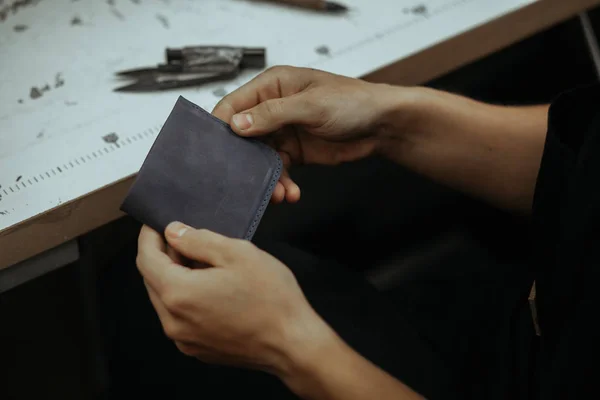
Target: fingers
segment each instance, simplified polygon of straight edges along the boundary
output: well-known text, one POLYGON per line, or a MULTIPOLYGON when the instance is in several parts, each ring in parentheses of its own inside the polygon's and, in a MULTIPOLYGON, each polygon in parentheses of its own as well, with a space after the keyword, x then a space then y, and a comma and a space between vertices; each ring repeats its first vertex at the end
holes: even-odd
POLYGON ((292 166, 291 158, 288 152, 284 151, 281 151, 280 147, 276 145, 274 147, 277 149, 279 154, 282 161, 283 166, 286 170, 292 166))
POLYGON ((295 203, 299 201, 300 197, 300 189, 298 185, 291 179, 287 170, 284 170, 280 178, 279 183, 284 187, 285 200, 290 203, 295 203))
POLYGON ((175 341, 175 344, 178 350, 185 355, 191 357, 198 357, 198 355, 202 353, 202 350, 201 350, 196 346, 192 344, 184 342, 179 341, 175 341))
MULTIPOLYGON (((276 79, 271 79, 271 75, 268 71, 259 75, 246 84, 224 97, 214 108, 212 114, 225 122, 230 123, 232 118, 235 114, 253 107, 261 102, 261 92, 272 92, 271 87, 275 86, 277 82, 276 79)), ((281 97, 274 93, 273 97, 281 97)))
MULTIPOLYGON (((284 168, 278 182, 275 187, 271 196, 271 202, 275 204, 282 203, 284 200, 290 203, 297 203, 300 199, 300 189, 298 185, 290 178, 287 168, 284 168)), ((283 158, 287 157, 285 153, 280 154, 283 158)), ((287 165, 285 161, 284 161, 283 165, 287 165)))
POLYGON ((144 281, 150 300, 163 326, 168 326, 173 324, 173 317, 166 307, 163 303, 159 296, 153 288, 145 281, 144 281))
POLYGON ((241 113, 235 114, 231 120, 231 126, 234 131, 240 135, 249 137, 262 135, 274 132, 286 125, 294 124, 315 125, 319 125, 324 116, 322 110, 318 111, 311 100, 308 93, 304 92, 287 97, 267 100, 241 113))
POLYGON ((271 202, 277 204, 278 204, 284 201, 285 197, 286 194, 284 185, 283 185, 280 180, 276 185, 271 196, 271 202))
POLYGON ((214 108, 212 114, 225 122, 230 123, 233 115, 249 109, 266 100, 288 96, 299 92, 307 86, 310 78, 305 69, 283 66, 279 66, 271 68, 260 74, 249 82, 223 98, 214 108))
POLYGON ((230 242, 233 240, 219 234, 203 229, 197 230, 178 222, 173 222, 167 226, 165 233, 168 242, 171 247, 185 257, 191 260, 216 266, 222 265, 224 259, 231 250, 230 242))
POLYGON ((140 233, 138 237, 138 249, 141 250, 152 253, 156 252, 160 253, 164 253, 166 248, 166 244, 163 239, 158 233, 148 226, 144 225, 141 229, 140 233))
POLYGON ((150 300, 158 316, 164 332, 167 337, 174 341, 188 340, 191 335, 185 323, 185 315, 182 319, 177 313, 178 310, 169 309, 164 300, 150 286, 145 283, 150 300))
POLYGON ((171 246, 167 245, 166 248, 166 253, 171 259, 174 263, 184 266, 189 267, 189 260, 185 259, 181 254, 174 250, 171 246))
POLYGON ((165 253, 166 249, 166 244, 159 234, 147 226, 143 226, 138 239, 138 253, 136 261, 138 269, 145 280, 158 294, 164 293, 166 287, 180 282, 186 278, 186 269, 174 263, 172 259, 165 253))

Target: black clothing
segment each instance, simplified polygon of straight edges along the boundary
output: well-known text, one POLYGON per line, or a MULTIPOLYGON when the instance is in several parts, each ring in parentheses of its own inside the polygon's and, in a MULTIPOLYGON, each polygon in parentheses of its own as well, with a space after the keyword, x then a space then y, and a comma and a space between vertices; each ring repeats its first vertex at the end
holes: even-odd
POLYGON ((534 200, 533 212, 535 247, 537 299, 539 321, 542 334, 537 362, 537 394, 540 399, 573 399, 594 397, 597 392, 595 382, 599 353, 597 343, 600 338, 600 328, 596 320, 600 307, 598 292, 600 288, 600 86, 592 86, 565 93, 552 105, 549 118, 549 128, 534 200))

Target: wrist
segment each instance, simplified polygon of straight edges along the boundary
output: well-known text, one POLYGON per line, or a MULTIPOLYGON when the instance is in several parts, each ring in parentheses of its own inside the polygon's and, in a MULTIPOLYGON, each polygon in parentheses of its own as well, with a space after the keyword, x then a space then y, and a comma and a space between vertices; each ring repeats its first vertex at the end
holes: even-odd
POLYGON ((379 143, 379 149, 384 148, 408 135, 417 133, 422 131, 423 125, 429 121, 435 114, 434 110, 439 99, 439 92, 433 89, 422 87, 403 87, 381 84, 378 90, 380 91, 378 109, 380 110, 378 114, 378 121, 374 131, 379 143))
POLYGON ((294 392, 299 395, 307 394, 306 390, 319 381, 318 377, 325 361, 332 358, 332 354, 338 351, 343 342, 333 330, 314 310, 310 309, 307 316, 299 319, 294 324, 286 324, 281 335, 282 342, 279 347, 280 351, 280 356, 274 373, 294 392))
POLYGON ((386 85, 381 88, 380 119, 380 128, 391 127, 395 127, 398 129, 414 129, 426 115, 432 106, 434 94, 431 89, 417 86, 413 87, 406 87, 386 85))

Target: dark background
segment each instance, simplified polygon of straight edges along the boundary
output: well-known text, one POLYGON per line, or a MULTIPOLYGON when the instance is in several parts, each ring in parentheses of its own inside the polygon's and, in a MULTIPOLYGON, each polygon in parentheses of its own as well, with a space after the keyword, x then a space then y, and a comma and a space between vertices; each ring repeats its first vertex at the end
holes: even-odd
MULTIPOLYGON (((278 237, 322 257, 335 259, 364 273, 400 307, 420 321, 420 328, 437 341, 453 341, 440 347, 452 347, 466 355, 464 365, 472 374, 472 381, 484 386, 486 377, 476 375, 483 369, 502 379, 507 363, 517 364, 525 372, 528 360, 527 350, 518 355, 507 354, 510 342, 523 335, 534 340, 527 307, 519 307, 515 300, 527 295, 531 276, 527 265, 529 236, 527 221, 494 209, 381 160, 373 159, 334 168, 306 167, 296 169, 293 174, 304 190, 301 204, 270 207, 257 235, 278 237), (441 321, 448 319, 448 332, 442 336, 424 321, 441 321), (491 315, 484 326, 475 322, 478 314, 491 315)), ((133 244, 137 225, 125 217, 80 239, 81 260, 0 295, 0 399, 58 398, 63 399, 91 398, 105 378, 96 372, 103 360, 89 355, 97 354, 96 321, 93 315, 94 281, 119 250, 133 244)), ((460 93, 485 101, 501 104, 530 104, 550 102, 561 91, 598 80, 578 20, 574 19, 429 83, 433 87, 460 93)), ((600 9, 591 13, 596 31, 600 33, 600 9)))

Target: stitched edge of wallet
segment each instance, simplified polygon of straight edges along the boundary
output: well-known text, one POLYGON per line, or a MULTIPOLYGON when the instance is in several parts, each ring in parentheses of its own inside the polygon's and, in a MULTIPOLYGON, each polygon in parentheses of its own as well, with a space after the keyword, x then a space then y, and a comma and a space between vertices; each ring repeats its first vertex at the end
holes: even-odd
MULTIPOLYGON (((272 148, 264 144, 257 141, 254 141, 257 145, 271 153, 276 158, 277 166, 273 173, 272 177, 261 202, 249 227, 244 237, 245 240, 251 240, 264 213, 276 184, 279 179, 283 165, 282 161, 278 153, 272 148)), ((229 124, 216 117, 201 107, 180 95, 180 97, 186 103, 206 115, 226 128, 229 134, 237 136, 231 129, 229 124)))
POLYGON ((245 240, 251 240, 263 215, 265 211, 276 184, 278 181, 281 174, 282 166, 282 161, 277 152, 273 149, 265 145, 262 145, 269 151, 274 154, 277 162, 277 167, 273 173, 270 183, 266 190, 265 194, 261 203, 255 214, 254 218, 245 236, 245 240))

